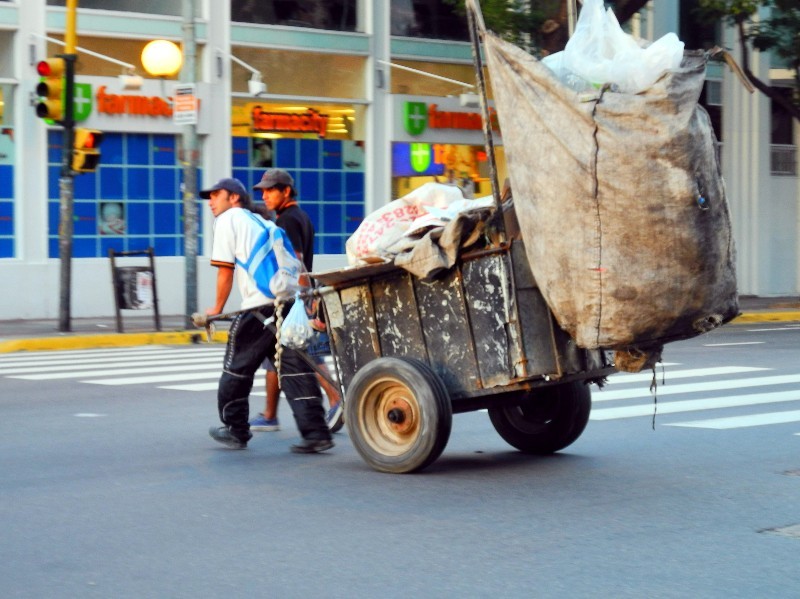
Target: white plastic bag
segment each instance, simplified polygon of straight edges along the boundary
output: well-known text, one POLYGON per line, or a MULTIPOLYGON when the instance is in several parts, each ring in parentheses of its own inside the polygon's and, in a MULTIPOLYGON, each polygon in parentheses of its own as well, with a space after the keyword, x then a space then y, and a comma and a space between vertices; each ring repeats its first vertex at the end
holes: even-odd
POLYGON ((611 83, 613 91, 636 94, 650 88, 665 71, 679 68, 683 57, 684 45, 674 33, 669 33, 650 45, 642 45, 632 36, 624 32, 611 9, 604 9, 603 0, 585 0, 573 35, 568 42, 564 51, 546 57, 542 62, 552 70, 562 82, 578 92, 611 83))
POLYGON ((299 294, 295 296, 294 303, 288 314, 281 324, 280 333, 280 341, 283 346, 292 349, 302 349, 306 347, 314 335, 314 330, 311 326, 310 321, 306 312, 304 303, 299 294))
POLYGON ((431 207, 444 209, 454 202, 465 199, 461 191, 457 186, 429 182, 408 194, 380 208, 367 216, 352 236, 346 241, 346 251, 349 264, 353 265, 373 259, 392 258, 398 252, 397 242, 404 243, 404 237, 413 222, 419 217, 427 215, 431 207))

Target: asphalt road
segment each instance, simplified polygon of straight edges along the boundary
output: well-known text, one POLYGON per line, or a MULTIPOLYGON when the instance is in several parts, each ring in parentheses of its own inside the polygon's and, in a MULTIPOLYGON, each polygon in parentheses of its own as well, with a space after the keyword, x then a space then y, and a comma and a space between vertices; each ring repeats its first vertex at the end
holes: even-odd
POLYGON ((451 439, 441 458, 420 475, 392 475, 375 473, 357 456, 345 432, 336 435, 337 446, 326 455, 300 456, 287 452, 296 435, 287 406, 282 406, 282 432, 257 434, 247 451, 231 451, 214 444, 205 431, 216 422, 215 393, 167 380, 173 371, 163 371, 150 383, 112 370, 182 367, 177 351, 195 351, 194 364, 206 358, 212 388, 218 354, 208 347, 108 349, 98 353, 62 352, 0 355, 0 526, 0 596, 5 598, 182 597, 503 597, 797 597, 800 590, 800 408, 800 325, 733 325, 703 337, 667 346, 654 401, 648 377, 613 376, 604 390, 594 393, 593 419, 580 439, 556 456, 530 457, 515 451, 497 435, 484 411, 455 415, 451 439), (148 351, 168 353, 154 355, 159 367, 147 366, 148 351))

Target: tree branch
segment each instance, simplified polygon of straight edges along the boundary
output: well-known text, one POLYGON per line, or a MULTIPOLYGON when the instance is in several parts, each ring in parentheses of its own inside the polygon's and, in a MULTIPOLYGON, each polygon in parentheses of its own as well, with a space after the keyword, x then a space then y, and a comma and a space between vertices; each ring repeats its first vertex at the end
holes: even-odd
POLYGON ((783 108, 791 115, 793 119, 800 121, 800 108, 796 107, 786 98, 780 94, 775 92, 773 88, 754 75, 750 67, 749 58, 750 57, 747 33, 746 35, 743 19, 737 19, 736 23, 740 41, 742 70, 747 78, 752 84, 756 88, 761 92, 783 108))

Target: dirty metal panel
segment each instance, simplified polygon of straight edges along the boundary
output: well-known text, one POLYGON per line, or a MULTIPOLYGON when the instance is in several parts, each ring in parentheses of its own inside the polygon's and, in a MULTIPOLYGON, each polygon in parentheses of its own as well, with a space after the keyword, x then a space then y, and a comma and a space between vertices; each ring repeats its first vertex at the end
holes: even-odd
POLYGON ((518 309, 525 355, 527 359, 527 376, 558 376, 558 364, 552 331, 553 323, 549 309, 535 282, 522 241, 518 240, 512 243, 511 256, 515 280, 518 309))
POLYGON ((404 272, 404 274, 373 281, 371 286, 374 310, 382 356, 416 358, 428 362, 426 349, 412 281, 412 275, 404 272))
POLYGON ((330 331, 332 338, 345 388, 349 386, 351 380, 358 369, 379 356, 378 349, 377 329, 372 308, 369 287, 367 284, 339 290, 339 295, 341 310, 341 318, 337 317, 334 322, 329 323, 330 331))
POLYGON ((465 302, 460 281, 458 268, 452 268, 444 277, 430 282, 414 279, 413 282, 419 308, 420 320, 428 353, 428 361, 431 367, 442 379, 451 397, 455 398, 465 393, 480 388, 478 370, 465 302))
POLYGON ((510 294, 510 273, 503 254, 490 254, 463 264, 462 271, 463 283, 481 381, 483 386, 489 388, 507 384, 513 379, 512 358, 509 350, 510 342, 506 329, 509 324, 510 294))

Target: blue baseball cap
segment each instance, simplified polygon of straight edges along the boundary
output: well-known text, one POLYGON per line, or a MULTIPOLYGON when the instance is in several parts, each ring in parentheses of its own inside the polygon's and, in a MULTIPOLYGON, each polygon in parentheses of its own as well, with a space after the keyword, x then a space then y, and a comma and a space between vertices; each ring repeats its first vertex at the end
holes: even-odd
POLYGON ((243 184, 237 178, 222 178, 211 188, 199 192, 200 197, 204 199, 209 199, 212 192, 224 189, 232 193, 239 195, 245 202, 249 200, 249 195, 243 184))

